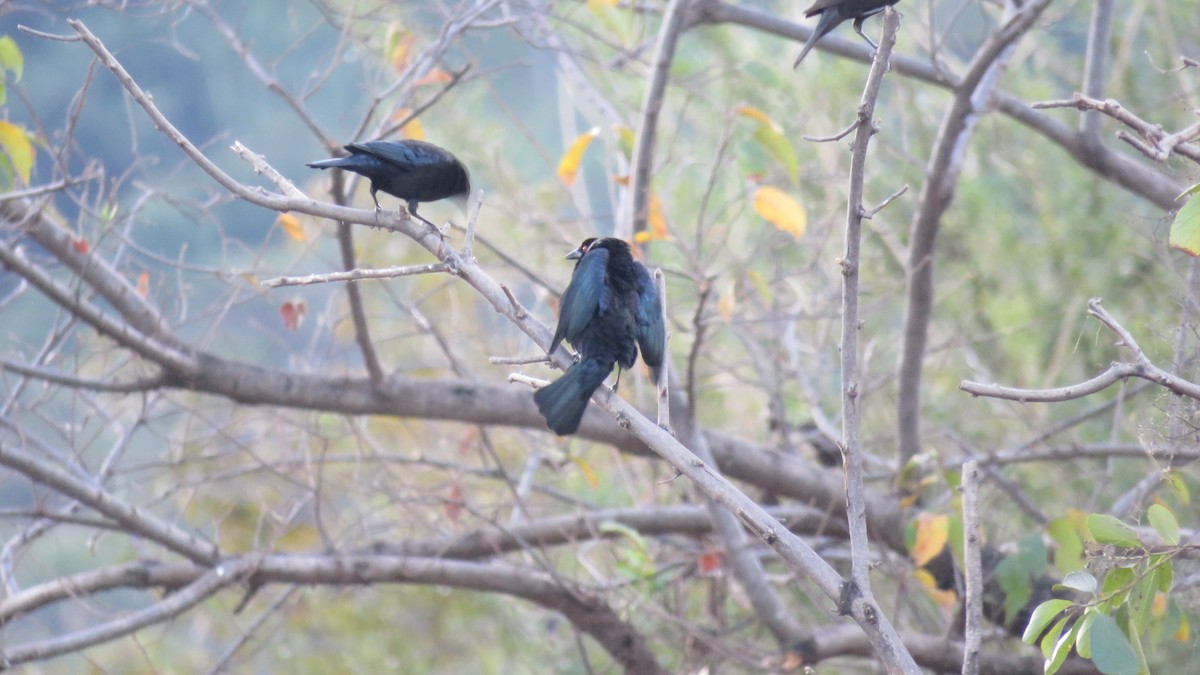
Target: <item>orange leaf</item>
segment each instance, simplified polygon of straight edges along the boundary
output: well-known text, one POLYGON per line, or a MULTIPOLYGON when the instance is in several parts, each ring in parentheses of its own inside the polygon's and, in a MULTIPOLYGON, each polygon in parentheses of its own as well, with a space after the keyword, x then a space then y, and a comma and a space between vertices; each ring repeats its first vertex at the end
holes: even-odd
POLYGON ((280 306, 280 312, 284 325, 287 330, 296 330, 303 322, 307 312, 306 304, 304 300, 300 298, 286 301, 280 306))
POLYGON ((301 242, 305 241, 305 235, 302 227, 298 219, 293 215, 289 213, 281 213, 275 222, 280 225, 289 236, 296 240, 301 242))
POLYGON ((452 521, 457 522, 463 510, 464 505, 462 489, 460 484, 456 483, 450 486, 448 498, 445 503, 444 508, 445 513, 452 521))
POLYGON ((916 569, 914 575, 918 582, 941 608, 946 609, 953 607, 957 602, 957 593, 952 589, 942 590, 937 587, 937 583, 933 575, 928 571, 924 569, 916 569))
POLYGON ((648 204, 647 222, 650 235, 652 240, 663 240, 667 238, 668 233, 665 215, 661 200, 655 192, 651 191, 649 195, 648 204))
POLYGON ((90 245, 87 239, 80 236, 73 238, 72 245, 76 252, 82 255, 87 254, 90 250, 90 245))
POLYGON ((1190 629, 1188 619, 1186 614, 1182 614, 1180 625, 1173 637, 1176 641, 1186 643, 1190 641, 1190 629))
POLYGON ((599 486, 599 481, 596 473, 594 469, 587 461, 577 457, 572 457, 570 460, 578 466, 585 480, 591 489, 595 489, 599 486))
POLYGON ((756 192, 754 202, 755 211, 766 220, 774 225, 779 229, 790 234, 798 239, 804 235, 807 223, 807 214, 802 205, 784 192, 769 186, 759 187, 756 192))
POLYGON ((571 186, 576 176, 584 154, 592 142, 600 133, 600 127, 595 127, 577 137, 560 160, 557 169, 557 174, 566 186, 571 186))
POLYGON ((774 130, 779 130, 778 126, 772 119, 759 109, 748 106, 743 106, 736 110, 737 114, 744 116, 757 121, 762 124, 774 130))
POLYGON ((402 72, 408 64, 412 53, 412 47, 415 42, 415 35, 409 31, 396 24, 391 24, 388 29, 386 39, 387 59, 391 66, 398 72, 402 72))
POLYGON ((426 136, 422 123, 419 118, 413 118, 402 127, 400 131, 401 135, 406 138, 416 140, 425 140, 426 136))
POLYGON ((136 289, 136 293, 141 299, 145 299, 148 297, 149 287, 149 274, 146 272, 141 272, 138 277, 136 289))
POLYGON ((924 565, 941 552, 945 547, 948 539, 949 529, 949 516, 923 512, 918 517, 916 539, 910 554, 914 562, 918 565, 924 565))
POLYGON ((423 76, 414 82, 415 86, 435 84, 445 84, 451 82, 454 78, 447 72, 439 67, 434 67, 423 76))
POLYGON ((720 552, 716 549, 708 549, 697 559, 697 566, 699 574, 703 576, 714 576, 720 573, 721 569, 721 559, 720 552))

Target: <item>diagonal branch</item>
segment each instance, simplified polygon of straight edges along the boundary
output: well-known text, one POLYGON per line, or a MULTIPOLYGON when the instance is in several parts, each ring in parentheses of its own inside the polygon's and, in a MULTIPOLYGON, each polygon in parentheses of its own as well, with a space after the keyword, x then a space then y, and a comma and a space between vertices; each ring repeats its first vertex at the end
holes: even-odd
POLYGON ((118 499, 108 492, 68 473, 59 467, 42 460, 9 442, 0 442, 0 464, 81 503, 120 524, 125 531, 141 536, 196 563, 212 564, 219 558, 219 551, 214 544, 118 499))
POLYGON ((936 242, 941 221, 953 198, 966 145, 970 142, 975 126, 988 107, 1012 52, 1016 40, 1026 33, 1049 4, 1049 0, 1033 0, 1011 14, 1006 23, 978 49, 963 79, 955 88, 955 96, 942 121, 925 174, 925 180, 911 226, 907 272, 909 276, 897 397, 897 460, 899 468, 920 452, 921 444, 920 431, 922 383, 922 372, 933 305, 933 269, 936 242))

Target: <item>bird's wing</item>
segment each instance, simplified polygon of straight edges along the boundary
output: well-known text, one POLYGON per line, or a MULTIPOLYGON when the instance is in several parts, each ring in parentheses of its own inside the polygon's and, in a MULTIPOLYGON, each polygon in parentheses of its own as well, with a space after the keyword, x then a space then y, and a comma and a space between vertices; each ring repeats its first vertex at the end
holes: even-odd
POLYGON ((811 17, 831 7, 847 2, 849 0, 816 0, 809 8, 805 10, 805 17, 811 17))
POLYGON ((655 372, 655 379, 664 359, 666 336, 661 300, 652 276, 647 268, 641 262, 635 263, 638 277, 637 282, 638 303, 636 316, 637 330, 637 339, 642 358, 655 372))
POLYGON ((610 252, 602 248, 591 248, 576 265, 571 281, 562 298, 560 306, 559 320, 552 349, 563 338, 574 342, 597 313, 607 311, 609 303, 609 291, 606 281, 606 270, 610 252))
POLYGON ((345 147, 352 152, 372 155, 404 171, 408 171, 440 162, 448 161, 448 153, 440 148, 431 144, 411 140, 397 141, 383 141, 378 140, 354 143, 345 147))

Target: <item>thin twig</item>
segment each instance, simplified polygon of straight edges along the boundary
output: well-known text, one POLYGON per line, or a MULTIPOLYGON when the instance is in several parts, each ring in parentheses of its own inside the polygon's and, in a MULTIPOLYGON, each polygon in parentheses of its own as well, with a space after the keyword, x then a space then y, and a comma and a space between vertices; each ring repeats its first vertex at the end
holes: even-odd
POLYGON ((468 220, 464 242, 462 246, 460 256, 467 260, 474 260, 473 249, 477 224, 485 195, 483 189, 477 189, 474 194, 469 209, 468 220))
POLYGON ((416 275, 446 272, 449 268, 448 264, 439 262, 429 264, 371 269, 357 269, 296 277, 285 276, 264 280, 258 283, 263 288, 273 288, 289 286, 297 286, 336 282, 354 281, 368 279, 385 279, 416 275))
POLYGON ((497 365, 524 365, 540 363, 549 363, 549 356, 543 354, 538 355, 519 357, 507 357, 493 356, 489 357, 489 363, 497 365))
POLYGON ((964 537, 964 583, 965 587, 964 608, 965 619, 962 675, 979 675, 980 653, 985 626, 983 622, 983 600, 984 580, 982 576, 981 550, 982 546, 980 521, 977 503, 979 476, 979 466, 974 459, 963 464, 961 482, 964 537))
POLYGON ((658 425, 666 429, 670 430, 669 372, 670 352, 669 348, 670 338, 665 281, 665 276, 661 268, 655 268, 653 275, 655 290, 659 297, 661 308, 661 320, 664 327, 665 338, 663 347, 664 361, 657 388, 658 425))

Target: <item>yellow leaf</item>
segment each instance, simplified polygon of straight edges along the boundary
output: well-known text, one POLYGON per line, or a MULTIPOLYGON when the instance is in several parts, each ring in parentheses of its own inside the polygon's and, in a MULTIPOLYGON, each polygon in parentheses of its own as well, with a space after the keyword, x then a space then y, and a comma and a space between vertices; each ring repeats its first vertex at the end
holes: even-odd
POLYGON ((454 79, 451 74, 440 68, 435 66, 423 76, 414 82, 412 86, 422 86, 434 84, 445 84, 450 82, 454 79))
POLYGON ((1190 629, 1188 619, 1185 613, 1181 617, 1180 625, 1173 637, 1176 641, 1186 643, 1190 641, 1190 629))
POLYGON ((651 233, 648 231, 643 230, 635 233, 634 238, 635 243, 642 245, 646 244, 652 240, 651 233))
POLYGON ((415 42, 415 35, 397 24, 392 24, 388 28, 385 40, 386 48, 386 57, 392 67, 398 72, 402 72, 408 64, 412 51, 412 47, 415 42))
MULTIPOLYGON (((421 122, 419 118, 413 117, 402 126, 400 130, 401 135, 405 138, 416 140, 425 140, 426 136, 421 122)), ((392 116, 392 120, 397 121, 402 120, 408 117, 412 111, 408 108, 399 108, 392 116)))
POLYGON ((1152 600, 1151 613, 1153 617, 1160 618, 1165 615, 1167 607, 1167 595, 1162 592, 1156 592, 1156 593, 1152 600))
POLYGON ((240 275, 242 279, 248 283, 257 290, 262 290, 262 287, 257 277, 250 273, 247 272, 240 275))
POLYGON ((914 571, 914 576, 918 582, 925 590, 939 607, 946 609, 950 608, 956 605, 957 601, 957 595, 955 591, 951 589, 942 590, 937 587, 936 579, 930 572, 924 569, 919 568, 914 571))
POLYGON ((635 133, 631 128, 621 125, 614 125, 613 129, 617 134, 619 145, 627 157, 632 157, 635 141, 635 133))
POLYGON ((649 235, 651 240, 665 240, 668 235, 665 213, 660 198, 651 190, 648 200, 648 205, 647 222, 649 235))
POLYGON ((280 225, 289 236, 296 240, 301 242, 305 241, 305 235, 302 227, 298 219, 293 215, 289 213, 283 213, 278 216, 276 223, 280 225))
POLYGON ((768 186, 762 186, 756 192, 754 202, 755 211, 766 220, 774 225, 779 229, 790 234, 798 239, 804 235, 807 223, 807 215, 803 206, 787 194, 775 188, 768 186))
POLYGON ((618 3, 619 0, 587 0, 587 8, 594 13, 599 14, 604 8, 611 7, 615 7, 618 3))
POLYGON ((768 116, 760 110, 749 106, 743 106, 735 110, 738 114, 757 121, 773 130, 779 131, 778 125, 768 116))
POLYGON ((578 466, 585 480, 591 489, 595 489, 599 486, 599 481, 596 473, 593 467, 585 460, 579 457, 572 457, 570 460, 578 466))
POLYGON ((582 134, 574 140, 558 164, 557 173, 562 182, 569 187, 574 181, 584 154, 592 142, 600 133, 600 127, 595 127, 582 134))
MULTIPOLYGON (((23 57, 18 46, 11 36, 0 36, 0 70, 5 71, 11 71, 14 75, 14 81, 20 81, 23 74, 23 57)), ((2 72, 0 72, 0 79, 2 79, 2 72)))
POLYGON ((0 147, 9 158, 15 171, 27 185, 29 183, 34 157, 34 148, 29 139, 24 128, 6 121, 0 121, 0 147))
POLYGON ((949 516, 923 512, 918 517, 916 540, 910 553, 913 560, 917 565, 924 565, 940 553, 945 547, 948 539, 949 527, 949 516))
POLYGON ((736 307, 736 285, 731 282, 725 288, 720 295, 717 306, 719 314, 726 323, 731 323, 736 307))

